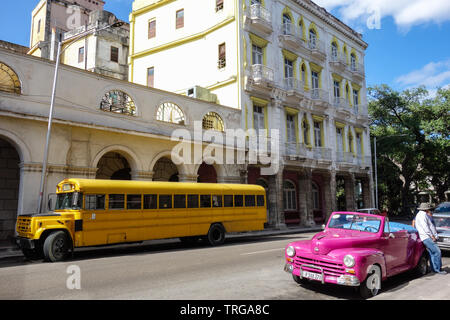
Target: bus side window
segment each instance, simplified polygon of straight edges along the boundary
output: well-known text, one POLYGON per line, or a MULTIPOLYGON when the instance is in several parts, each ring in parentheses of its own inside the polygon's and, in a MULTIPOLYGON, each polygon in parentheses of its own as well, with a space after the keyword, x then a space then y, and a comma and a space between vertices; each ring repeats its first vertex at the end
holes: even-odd
POLYGON ((104 210, 105 208, 105 195, 103 194, 93 194, 91 195, 86 195, 85 198, 85 209, 88 210, 104 210))
POLYGON ((233 195, 224 195, 224 207, 233 207, 233 195))
POLYGON ((234 197, 235 207, 242 207, 243 205, 243 195, 235 195, 234 197))
POLYGON ((159 209, 168 209, 172 208, 172 195, 159 195, 159 209))
POLYGON ((264 199, 264 195, 257 195, 257 206, 259 206, 263 207, 265 203, 264 199))
POLYGON ((141 209, 141 206, 142 198, 140 194, 128 194, 127 197, 127 208, 128 210, 132 210, 141 209))
POLYGON ((109 209, 124 209, 125 207, 125 195, 123 194, 110 194, 109 197, 109 209))
POLYGON ((211 206, 211 195, 200 195, 200 207, 205 208, 205 207, 210 208, 211 206))
POLYGON ((144 209, 157 209, 157 195, 155 194, 145 194, 144 197, 144 209))
POLYGON ((222 207, 222 196, 220 195, 213 195, 212 197, 212 201, 213 207, 222 207))
POLYGON ((199 198, 198 194, 192 195, 188 195, 188 208, 198 208, 199 206, 199 198))
POLYGON ((255 205, 255 195, 245 195, 245 206, 248 207, 254 207, 255 205))
POLYGON ((186 208, 186 195, 174 195, 174 208, 186 208))

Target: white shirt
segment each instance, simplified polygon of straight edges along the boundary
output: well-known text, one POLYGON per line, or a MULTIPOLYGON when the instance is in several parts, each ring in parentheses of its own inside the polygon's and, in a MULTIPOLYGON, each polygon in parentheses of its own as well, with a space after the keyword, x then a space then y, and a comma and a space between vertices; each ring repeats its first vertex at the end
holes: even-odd
POLYGON ((438 239, 438 235, 435 227, 432 222, 430 217, 429 217, 425 211, 419 211, 416 216, 415 221, 415 227, 418 231, 420 239, 423 241, 433 236, 438 239))

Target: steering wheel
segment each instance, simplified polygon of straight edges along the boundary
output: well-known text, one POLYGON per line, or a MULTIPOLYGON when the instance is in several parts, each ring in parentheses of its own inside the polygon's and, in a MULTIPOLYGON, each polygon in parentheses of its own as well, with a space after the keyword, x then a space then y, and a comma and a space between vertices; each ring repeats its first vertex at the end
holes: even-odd
POLYGON ((372 226, 366 226, 364 229, 364 231, 371 232, 376 232, 378 231, 377 228, 376 228, 372 226), (370 230, 372 229, 373 231, 370 230))

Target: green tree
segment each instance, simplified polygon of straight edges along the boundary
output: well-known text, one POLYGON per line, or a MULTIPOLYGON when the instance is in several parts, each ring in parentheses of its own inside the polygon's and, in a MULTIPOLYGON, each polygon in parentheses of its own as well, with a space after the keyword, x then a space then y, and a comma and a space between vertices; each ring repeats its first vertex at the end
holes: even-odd
POLYGON ((385 85, 369 88, 369 112, 371 120, 370 127, 371 135, 377 137, 377 163, 379 190, 379 204, 388 206, 390 210, 407 213, 415 202, 415 197, 420 187, 425 187, 431 184, 437 192, 439 201, 442 201, 444 193, 449 187, 449 140, 450 89, 439 89, 434 97, 430 97, 429 92, 423 87, 398 92, 385 85))

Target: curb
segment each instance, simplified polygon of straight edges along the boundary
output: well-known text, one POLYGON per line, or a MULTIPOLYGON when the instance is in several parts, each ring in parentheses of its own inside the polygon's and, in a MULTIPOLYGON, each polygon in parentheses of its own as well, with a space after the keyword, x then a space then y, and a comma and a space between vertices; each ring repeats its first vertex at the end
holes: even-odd
MULTIPOLYGON (((319 227, 309 227, 307 228, 295 228, 273 229, 269 229, 258 231, 231 233, 226 234, 226 238, 230 239, 235 238, 266 236, 280 235, 300 233, 317 232, 321 231, 323 229, 319 227)), ((0 260, 10 258, 24 256, 19 248, 15 246, 9 247, 0 247, 0 260)), ((119 245, 128 245, 125 243, 123 244, 116 244, 119 245)), ((91 247, 94 249, 95 247, 91 247)))

